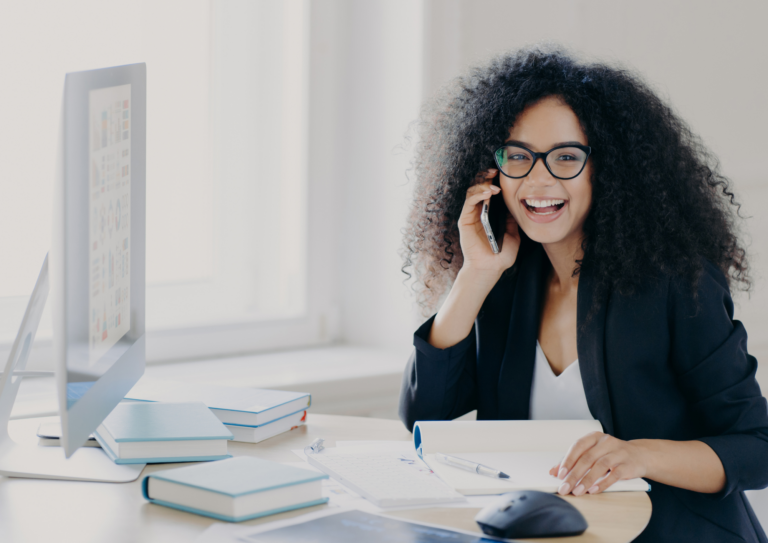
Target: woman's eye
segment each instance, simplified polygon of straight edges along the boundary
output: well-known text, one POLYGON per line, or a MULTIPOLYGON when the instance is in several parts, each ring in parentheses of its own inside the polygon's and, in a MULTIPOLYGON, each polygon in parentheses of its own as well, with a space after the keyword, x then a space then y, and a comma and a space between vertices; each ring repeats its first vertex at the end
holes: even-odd
POLYGON ((528 156, 521 154, 515 154, 511 155, 508 155, 507 160, 514 161, 519 161, 526 160, 528 156))
POLYGON ((572 155, 559 155, 557 158, 558 161, 570 161, 577 160, 575 159, 577 158, 572 155))

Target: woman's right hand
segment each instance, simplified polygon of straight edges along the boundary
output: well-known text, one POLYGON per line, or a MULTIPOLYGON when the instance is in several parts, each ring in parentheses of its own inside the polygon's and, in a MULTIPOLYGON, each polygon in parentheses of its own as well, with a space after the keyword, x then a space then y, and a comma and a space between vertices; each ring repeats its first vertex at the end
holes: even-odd
POLYGON ((492 195, 501 193, 501 189, 491 183, 498 170, 489 170, 478 175, 477 182, 469 188, 459 220, 459 231, 461 251, 464 256, 464 261, 446 299, 436 316, 429 334, 429 344, 440 349, 446 349, 464 339, 471 331, 480 308, 491 290, 501 276, 502 272, 514 264, 520 244, 520 233, 517 228, 517 224, 511 215, 507 214, 507 227, 499 254, 494 254, 479 217, 483 210, 483 202, 490 200, 492 195))
POLYGON ((513 265, 517 257, 520 244, 520 238, 518 226, 511 214, 507 214, 506 230, 500 253, 494 254, 492 250, 480 218, 484 201, 490 201, 490 197, 501 193, 500 187, 493 185, 492 180, 498 174, 498 170, 492 169, 477 175, 485 180, 473 185, 468 189, 464 206, 458 224, 460 235, 460 244, 464 260, 462 270, 469 269, 482 273, 487 273, 498 275, 513 265))
POLYGON ((462 267, 457 276, 445 301, 438 312, 432 325, 428 341, 432 345, 440 349, 445 349, 458 343, 470 333, 475 320, 485 299, 504 271, 513 265, 517 257, 520 241, 518 227, 512 216, 508 214, 506 227, 501 252, 495 255, 491 248, 480 219, 483 202, 489 201, 492 195, 501 194, 501 189, 491 184, 493 177, 497 174, 497 170, 489 170, 480 174, 479 182, 468 189, 464 206, 458 222, 460 237, 460 244, 464 259, 462 267))

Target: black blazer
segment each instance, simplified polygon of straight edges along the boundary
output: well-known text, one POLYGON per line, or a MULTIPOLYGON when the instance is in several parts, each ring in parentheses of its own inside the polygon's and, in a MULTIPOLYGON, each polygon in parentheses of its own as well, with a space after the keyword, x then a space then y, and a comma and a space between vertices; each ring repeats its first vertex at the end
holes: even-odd
MULTIPOLYGON (((665 277, 650 281, 633 296, 612 295, 596 314, 586 319, 592 304, 592 280, 588 268, 581 271, 577 305, 579 366, 590 412, 601 422, 605 432, 623 440, 642 439, 699 440, 710 446, 722 461, 728 482, 718 494, 701 494, 650 481, 653 512, 648 526, 636 542, 768 542, 743 491, 768 487, 768 408, 755 379, 757 361, 747 353, 747 335, 742 323, 733 320, 733 304, 726 279, 714 265, 706 261, 695 300, 691 289, 681 279, 665 277)), ((541 246, 537 244, 497 283, 485 301, 469 336, 456 345, 441 351, 426 342, 434 316, 414 333, 415 350, 405 370, 400 399, 400 417, 409 430, 417 420, 451 420, 477 408, 478 420, 528 420, 535 351, 547 270, 550 264, 541 246)))

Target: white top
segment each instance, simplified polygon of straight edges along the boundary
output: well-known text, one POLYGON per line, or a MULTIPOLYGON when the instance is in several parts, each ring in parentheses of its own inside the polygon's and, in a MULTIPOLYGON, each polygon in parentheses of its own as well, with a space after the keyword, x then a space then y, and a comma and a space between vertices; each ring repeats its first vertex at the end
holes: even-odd
POLYGON ((559 376, 555 375, 538 341, 537 341, 534 373, 533 377, 530 404, 530 420, 595 420, 589 410, 580 372, 578 359, 568 366, 559 376))

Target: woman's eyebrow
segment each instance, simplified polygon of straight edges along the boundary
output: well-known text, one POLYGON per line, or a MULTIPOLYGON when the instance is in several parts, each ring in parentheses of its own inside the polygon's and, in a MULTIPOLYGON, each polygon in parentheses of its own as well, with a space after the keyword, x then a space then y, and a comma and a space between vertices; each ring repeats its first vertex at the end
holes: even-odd
MULTIPOLYGON (((505 145, 511 144, 529 148, 532 149, 533 145, 529 143, 517 140, 509 140, 505 141, 505 145)), ((552 145, 550 149, 561 146, 568 145, 584 145, 583 143, 576 141, 566 141, 564 142, 559 142, 552 145)))

